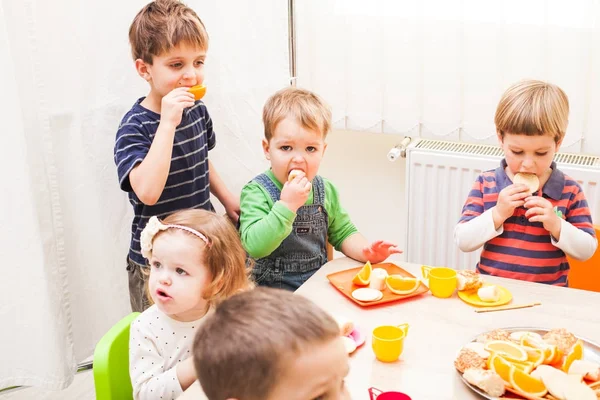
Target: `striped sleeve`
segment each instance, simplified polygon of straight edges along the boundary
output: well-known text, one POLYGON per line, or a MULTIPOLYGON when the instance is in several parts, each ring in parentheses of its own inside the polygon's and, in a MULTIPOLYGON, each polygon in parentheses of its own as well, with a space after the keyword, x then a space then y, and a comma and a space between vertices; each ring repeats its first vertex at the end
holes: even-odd
POLYGON ((567 178, 565 185, 565 191, 569 191, 571 194, 570 199, 567 205, 566 220, 574 226, 581 230, 582 230, 595 237, 595 231, 592 222, 591 213, 584 193, 580 185, 574 180, 567 178))
POLYGON ((216 138, 215 134, 213 130, 213 125, 212 120, 208 112, 206 107, 202 107, 203 116, 205 120, 206 126, 206 133, 208 148, 208 150, 212 150, 215 147, 216 143, 216 138))
POLYGON ((462 214, 460 218, 459 223, 463 223, 469 221, 474 218, 480 215, 484 212, 483 190, 484 184, 484 179, 483 175, 479 175, 477 179, 473 185, 466 201, 464 205, 462 210, 462 214))
POLYGON ((128 192, 132 191, 129 175, 131 171, 137 164, 141 163, 146 156, 152 143, 150 137, 145 134, 145 130, 141 121, 137 120, 132 116, 124 120, 118 128, 114 150, 114 160, 117 167, 118 179, 122 190, 128 192))

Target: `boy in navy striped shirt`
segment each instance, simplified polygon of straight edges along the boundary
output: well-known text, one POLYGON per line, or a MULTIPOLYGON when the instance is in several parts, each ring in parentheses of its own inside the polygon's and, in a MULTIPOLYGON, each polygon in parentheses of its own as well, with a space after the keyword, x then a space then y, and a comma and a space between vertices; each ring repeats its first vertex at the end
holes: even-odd
POLYGON ((129 39, 137 72, 150 86, 150 94, 139 99, 124 117, 117 131, 114 154, 121 189, 128 192, 130 202, 134 209, 130 249, 128 255, 129 286, 131 306, 134 311, 143 311, 148 305, 144 287, 144 276, 145 260, 140 251, 140 234, 151 216, 162 218, 180 209, 199 208, 211 210, 210 193, 214 194, 224 206, 229 216, 236 221, 239 216, 239 199, 230 193, 208 159, 208 152, 216 145, 212 121, 203 102, 194 100, 193 94, 188 91, 190 87, 202 84, 204 79, 204 64, 208 47, 208 35, 202 22, 194 11, 177 0, 156 0, 146 5, 136 16, 129 30, 129 39))
POLYGON ((462 251, 473 251, 484 245, 477 268, 480 273, 562 286, 568 286, 569 266, 566 255, 581 260, 589 259, 596 251, 597 243, 587 202, 581 187, 575 180, 560 171, 553 160, 564 138, 568 122, 569 106, 567 96, 559 87, 545 82, 530 80, 514 84, 503 95, 497 108, 495 119, 498 139, 505 155, 499 168, 482 173, 476 181, 464 206, 460 220, 455 230, 455 240, 462 251), (539 181, 539 189, 532 194, 525 184, 513 183, 516 173, 535 174, 539 181))

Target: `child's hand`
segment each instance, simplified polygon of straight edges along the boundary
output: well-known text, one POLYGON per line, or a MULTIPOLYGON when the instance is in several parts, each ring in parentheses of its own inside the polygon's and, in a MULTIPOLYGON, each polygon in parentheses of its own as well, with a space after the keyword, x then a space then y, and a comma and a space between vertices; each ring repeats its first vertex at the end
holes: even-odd
POLYGON ((174 89, 162 98, 161 105, 161 123, 165 122, 175 127, 181 123, 182 115, 184 108, 192 107, 194 104, 194 95, 187 90, 190 88, 184 87, 179 87, 174 89))
POLYGON ((291 211, 296 212, 300 207, 306 203, 311 189, 311 182, 307 179, 305 174, 301 172, 293 179, 291 181, 285 182, 281 193, 280 199, 291 211))
POLYGON ((503 189, 499 194, 495 208, 502 223, 507 219, 513 215, 515 209, 525 204, 524 199, 530 195, 528 187, 523 184, 513 184, 503 189))
POLYGON ((234 197, 231 201, 224 204, 224 207, 228 217, 234 224, 235 225, 239 221, 240 213, 240 203, 239 198, 234 197))
POLYGON ((365 247, 363 250, 363 254, 367 260, 373 263, 378 263, 383 261, 388 258, 392 254, 399 254, 403 251, 399 249, 394 244, 380 240, 372 243, 369 247, 365 247))
POLYGON ((524 206, 528 209, 525 214, 530 222, 542 222, 544 229, 550 232, 553 237, 558 241, 560 237, 561 225, 561 221, 558 215, 555 213, 554 208, 551 202, 544 198, 539 196, 533 196, 526 198, 524 206))

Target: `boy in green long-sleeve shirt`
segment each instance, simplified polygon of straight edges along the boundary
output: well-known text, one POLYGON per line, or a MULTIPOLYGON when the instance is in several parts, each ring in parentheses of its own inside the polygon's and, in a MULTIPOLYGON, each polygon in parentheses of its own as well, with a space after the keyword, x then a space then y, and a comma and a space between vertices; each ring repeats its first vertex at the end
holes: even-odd
POLYGON ((243 188, 241 196, 240 230, 242 243, 249 254, 255 261, 253 276, 259 285, 295 290, 313 275, 327 260, 326 248, 328 240, 337 249, 347 256, 363 262, 368 261, 375 263, 385 260, 389 255, 402 252, 393 244, 381 241, 369 244, 352 223, 348 214, 341 206, 337 190, 331 182, 317 175, 319 166, 326 148, 325 138, 331 127, 331 111, 317 95, 305 90, 289 87, 274 94, 266 103, 263 112, 263 121, 265 128, 263 147, 265 155, 271 163, 271 169, 255 178, 243 188))

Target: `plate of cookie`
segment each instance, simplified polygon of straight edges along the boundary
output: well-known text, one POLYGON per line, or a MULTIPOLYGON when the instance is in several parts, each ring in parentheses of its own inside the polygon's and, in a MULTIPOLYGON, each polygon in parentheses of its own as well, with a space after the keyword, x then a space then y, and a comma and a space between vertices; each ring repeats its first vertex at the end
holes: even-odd
POLYGON ((498 306, 508 304, 512 299, 512 295, 509 290, 502 286, 486 283, 481 275, 475 271, 467 270, 462 270, 457 272, 457 281, 458 297, 466 303, 474 306, 481 307, 498 306))
POLYGON ((498 399, 510 392, 509 398, 537 400, 596 400, 600 394, 600 345, 578 336, 566 329, 552 329, 525 327, 512 327, 489 331, 478 335, 460 349, 454 364, 464 383, 474 392, 487 399, 498 399))

